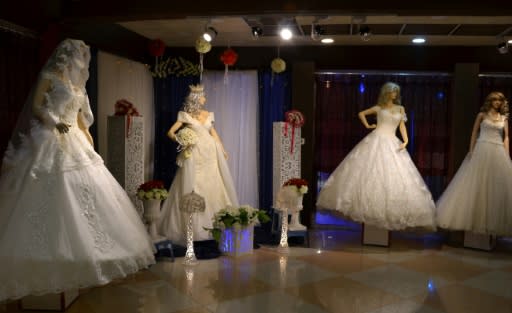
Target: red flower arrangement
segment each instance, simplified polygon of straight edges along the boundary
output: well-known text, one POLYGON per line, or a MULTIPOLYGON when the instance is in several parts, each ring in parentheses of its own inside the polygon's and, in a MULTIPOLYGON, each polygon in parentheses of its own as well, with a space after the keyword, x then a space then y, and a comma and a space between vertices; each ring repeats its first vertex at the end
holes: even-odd
POLYGON ((151 199, 160 200, 166 199, 168 195, 167 190, 165 189, 163 181, 159 180, 151 180, 140 185, 137 191, 137 196, 142 200, 147 200, 151 199))
POLYGON ((126 135, 127 138, 129 135, 130 128, 131 122, 131 116, 141 116, 137 109, 136 109, 132 103, 124 99, 119 99, 115 104, 115 113, 113 113, 117 116, 127 116, 126 135))
POLYGON ((305 179, 299 178, 291 178, 285 182, 283 186, 295 186, 300 193, 303 194, 307 193, 308 189, 308 183, 305 179))
POLYGON ((300 178, 291 178, 285 182, 283 186, 288 186, 293 185, 298 187, 299 188, 303 186, 308 186, 308 182, 304 179, 300 178))

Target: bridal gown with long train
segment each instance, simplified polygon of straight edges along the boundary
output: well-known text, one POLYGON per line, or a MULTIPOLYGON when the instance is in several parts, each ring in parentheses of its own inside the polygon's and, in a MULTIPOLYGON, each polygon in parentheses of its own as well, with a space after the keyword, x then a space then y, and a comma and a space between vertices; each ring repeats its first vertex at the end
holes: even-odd
POLYGON ((317 208, 337 210, 350 219, 390 230, 398 230, 413 227, 424 227, 430 229, 435 229, 434 217, 435 207, 431 194, 406 150, 398 150, 401 142, 395 135, 397 127, 404 116, 395 107, 395 111, 376 106, 377 114, 377 127, 360 142, 356 145, 330 176, 318 196, 317 208))
POLYGON ((162 207, 162 216, 159 227, 160 233, 173 241, 184 245, 186 241, 186 227, 188 220, 188 215, 180 211, 180 201, 182 196, 193 191, 204 198, 206 207, 205 212, 193 213, 193 237, 194 241, 208 240, 212 238, 209 232, 203 228, 211 228, 213 215, 220 210, 229 205, 238 206, 238 200, 230 172, 221 146, 212 136, 210 132, 214 122, 214 115, 211 111, 206 120, 202 123, 184 111, 179 111, 178 120, 195 132, 198 138, 197 143, 192 147, 190 157, 184 159, 184 152, 180 153, 177 162, 180 166, 169 190, 169 195, 162 207))
POLYGON ((90 111, 87 96, 84 92, 56 76, 46 73, 44 78, 51 81, 51 90, 45 94, 48 104, 52 103, 54 109, 50 113, 58 120, 69 125, 69 132, 62 134, 52 125, 47 125, 35 120, 31 121, 32 125, 29 132, 23 136, 20 146, 16 149, 11 146, 5 154, 0 181, 0 300, 20 298, 27 295, 37 295, 60 292, 72 289, 101 285, 135 272, 154 263, 153 247, 145 228, 133 205, 125 192, 105 166, 102 159, 94 150, 83 131, 76 125, 79 112, 90 111))
POLYGON ((451 182, 437 203, 437 226, 448 229, 470 231, 476 233, 494 235, 512 235, 512 163, 503 143, 503 134, 506 116, 501 116, 498 121, 492 121, 485 117, 481 122, 479 135, 472 153, 467 155, 451 182))

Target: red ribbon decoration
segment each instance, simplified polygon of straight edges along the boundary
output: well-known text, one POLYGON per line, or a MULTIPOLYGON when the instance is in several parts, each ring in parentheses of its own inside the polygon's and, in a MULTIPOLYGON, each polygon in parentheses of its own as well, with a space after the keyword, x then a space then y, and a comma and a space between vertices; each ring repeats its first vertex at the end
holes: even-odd
POLYGON ((115 104, 115 116, 127 116, 126 137, 128 137, 131 124, 131 117, 134 116, 141 116, 133 104, 125 99, 119 99, 115 104))
POLYGON ((305 122, 304 116, 303 115, 300 111, 296 110, 292 110, 285 112, 285 125, 284 134, 286 138, 288 135, 288 124, 290 124, 292 128, 291 143, 290 150, 290 154, 293 154, 294 146, 294 142, 295 128, 299 128, 303 126, 305 122))

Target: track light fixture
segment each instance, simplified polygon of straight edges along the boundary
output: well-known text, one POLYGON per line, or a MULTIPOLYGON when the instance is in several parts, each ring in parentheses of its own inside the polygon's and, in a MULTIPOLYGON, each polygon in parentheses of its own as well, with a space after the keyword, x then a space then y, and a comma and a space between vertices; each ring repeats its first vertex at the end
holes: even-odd
POLYGON ((496 47, 497 49, 500 54, 504 54, 508 53, 508 45, 506 41, 502 41, 498 43, 496 47))
POLYGON ((370 27, 366 25, 361 25, 359 29, 359 34, 362 40, 365 41, 369 41, 371 36, 371 31, 370 27))
POLYGON ((203 32, 203 37, 206 41, 210 42, 213 40, 214 40, 218 33, 215 28, 214 28, 210 26, 206 28, 204 34, 203 32))
POLYGON ((320 25, 316 24, 313 23, 311 29, 311 38, 316 41, 317 40, 319 40, 321 36, 325 34, 325 30, 320 25))
POLYGON ((253 26, 252 29, 251 27, 252 35, 255 39, 260 37, 261 35, 262 37, 263 32, 262 28, 258 26, 253 26))

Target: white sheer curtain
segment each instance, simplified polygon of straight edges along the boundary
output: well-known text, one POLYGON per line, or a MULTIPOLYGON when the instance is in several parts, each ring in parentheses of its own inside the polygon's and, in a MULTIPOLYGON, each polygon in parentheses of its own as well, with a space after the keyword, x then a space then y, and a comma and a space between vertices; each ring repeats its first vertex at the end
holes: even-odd
POLYGON ((257 150, 258 152, 258 82, 257 71, 229 71, 227 84, 224 80, 224 72, 209 71, 203 74, 203 82, 205 89, 207 101, 205 109, 215 112, 215 127, 229 155, 228 162, 237 192, 240 204, 248 204, 255 207, 259 207, 258 194, 258 172, 259 168, 257 150))
POLYGON ((144 119, 144 171, 145 181, 153 177, 153 169, 154 121, 153 88, 153 80, 148 70, 143 64, 129 60, 124 58, 100 51, 98 54, 98 114, 96 122, 98 123, 98 136, 99 152, 102 157, 106 159, 108 149, 107 144, 107 116, 113 115, 115 110, 115 103, 120 99, 125 99, 132 102, 144 119))

